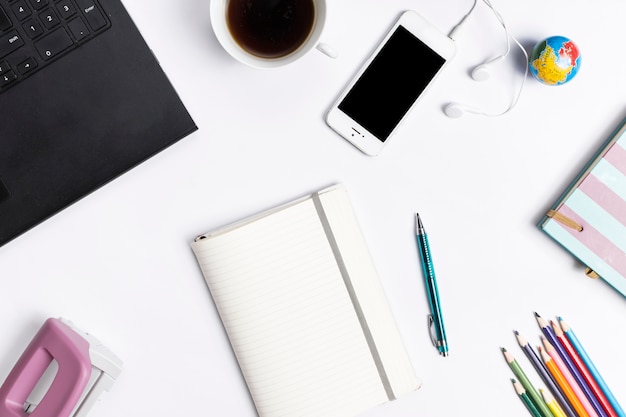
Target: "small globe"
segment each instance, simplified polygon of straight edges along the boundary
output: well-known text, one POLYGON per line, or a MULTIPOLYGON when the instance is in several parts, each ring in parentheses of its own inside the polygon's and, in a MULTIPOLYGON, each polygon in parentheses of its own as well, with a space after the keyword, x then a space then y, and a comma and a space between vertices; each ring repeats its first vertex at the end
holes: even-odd
POLYGON ((529 69, 533 77, 544 84, 553 86, 565 84, 575 77, 579 70, 581 62, 581 56, 578 48, 576 44, 568 38, 563 36, 552 36, 541 41, 535 45, 529 57, 529 69))

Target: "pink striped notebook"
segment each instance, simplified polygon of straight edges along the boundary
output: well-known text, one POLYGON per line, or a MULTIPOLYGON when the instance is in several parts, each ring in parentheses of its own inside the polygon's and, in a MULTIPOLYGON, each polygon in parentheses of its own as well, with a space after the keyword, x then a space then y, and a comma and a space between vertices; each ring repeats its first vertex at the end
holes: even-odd
POLYGON ((538 225, 541 229, 580 261, 588 267, 587 275, 601 278, 626 297, 626 118, 559 199, 538 225))

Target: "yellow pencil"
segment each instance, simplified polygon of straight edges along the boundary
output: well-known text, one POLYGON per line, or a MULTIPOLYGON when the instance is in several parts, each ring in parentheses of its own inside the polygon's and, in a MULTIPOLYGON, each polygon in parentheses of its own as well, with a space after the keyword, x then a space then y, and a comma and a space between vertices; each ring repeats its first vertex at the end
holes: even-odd
POLYGON ((555 417, 567 417, 562 409, 550 392, 540 388, 539 390, 542 397, 548 407, 554 416, 555 417))

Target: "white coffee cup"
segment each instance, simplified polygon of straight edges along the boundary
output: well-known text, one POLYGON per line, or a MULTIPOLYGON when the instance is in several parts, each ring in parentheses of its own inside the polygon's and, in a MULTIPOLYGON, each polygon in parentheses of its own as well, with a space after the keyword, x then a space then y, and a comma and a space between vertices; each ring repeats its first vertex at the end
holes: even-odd
MULTIPOLYGON (((327 12, 326 0, 312 0, 314 5, 314 15, 312 25, 307 37, 293 51, 281 56, 271 57, 264 57, 249 51, 239 42, 235 38, 229 27, 227 14, 230 1, 238 1, 236 0, 211 0, 210 8, 212 28, 218 40, 222 46, 232 57, 241 62, 255 68, 267 69, 281 67, 296 61, 305 55, 314 48, 316 48, 330 57, 335 58, 337 55, 334 49, 328 45, 319 42, 325 25, 327 12)), ((251 0, 254 1, 265 2, 269 0, 251 0)))

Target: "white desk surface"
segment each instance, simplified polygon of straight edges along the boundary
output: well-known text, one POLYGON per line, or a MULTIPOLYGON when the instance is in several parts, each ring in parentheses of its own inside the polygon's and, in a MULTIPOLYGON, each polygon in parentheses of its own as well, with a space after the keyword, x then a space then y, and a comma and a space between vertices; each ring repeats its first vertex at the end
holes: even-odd
POLYGON ((340 181, 346 185, 408 350, 423 384, 422 390, 365 413, 361 416, 528 416, 510 383, 511 374, 499 349, 504 346, 515 355, 537 386, 544 386, 517 345, 512 330, 517 329, 535 346, 540 334, 533 311, 549 319, 561 314, 573 327, 617 397, 626 407, 626 364, 621 356, 626 334, 622 321, 626 314, 626 300, 606 284, 584 277, 582 267, 535 226, 540 218, 623 117, 626 109, 625 57, 618 43, 626 38, 626 1, 556 0, 494 1, 512 32, 529 50, 536 41, 551 35, 567 35, 577 43, 584 57, 579 75, 567 85, 549 88, 529 78, 517 108, 500 118, 472 116, 451 120, 442 113, 441 106, 454 100, 496 112, 507 106, 520 80, 520 52, 494 66, 494 78, 486 83, 473 82, 467 74, 474 66, 500 54, 505 47, 502 29, 484 4, 467 24, 456 58, 378 158, 366 157, 324 125, 324 112, 402 10, 416 9, 447 33, 470 7, 472 0, 331 0, 324 40, 340 51, 335 61, 314 50, 296 64, 274 71, 253 70, 231 59, 219 45, 210 28, 209 0, 124 0, 127 7, 200 128, 195 133, 0 249, 1 291, 0 380, 4 378, 45 318, 64 316, 99 338, 125 361, 125 370, 113 389, 92 412, 91 416, 256 416, 254 408, 210 296, 188 244, 198 234, 340 181), (450 357, 441 358, 431 344, 426 325, 428 306, 413 233, 415 212, 419 210, 430 237, 449 339, 450 357))

